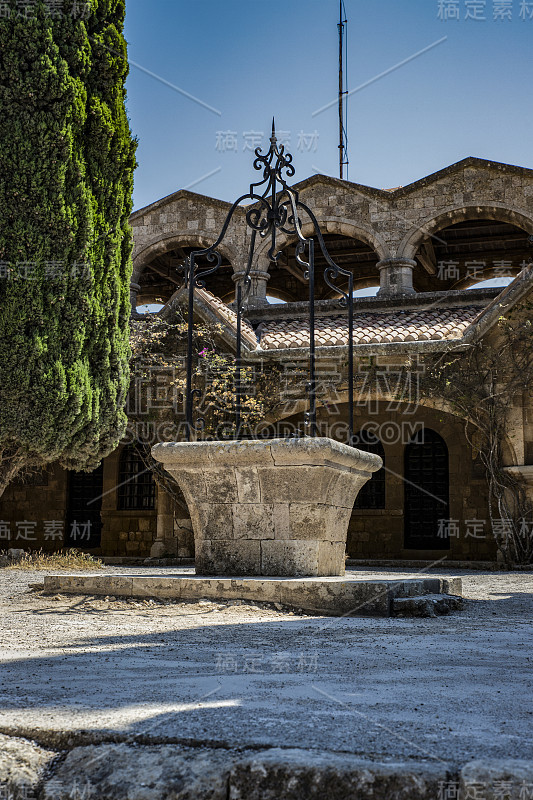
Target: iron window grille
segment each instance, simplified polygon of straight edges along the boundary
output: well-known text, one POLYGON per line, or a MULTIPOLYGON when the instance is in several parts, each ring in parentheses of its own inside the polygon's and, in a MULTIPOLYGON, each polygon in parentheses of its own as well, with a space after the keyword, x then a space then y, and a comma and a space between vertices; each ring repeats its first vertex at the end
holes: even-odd
POLYGON ((135 446, 129 445, 123 448, 120 458, 119 467, 118 510, 155 510, 155 483, 152 471, 147 469, 135 446))

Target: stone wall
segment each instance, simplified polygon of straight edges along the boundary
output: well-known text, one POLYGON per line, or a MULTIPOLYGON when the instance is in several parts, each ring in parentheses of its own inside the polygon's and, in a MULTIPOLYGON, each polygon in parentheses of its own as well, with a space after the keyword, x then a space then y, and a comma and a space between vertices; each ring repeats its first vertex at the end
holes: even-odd
POLYGON ((66 521, 67 485, 67 473, 55 464, 23 480, 15 480, 6 490, 0 500, 0 550, 10 547, 52 552, 63 547, 66 521))
POLYGON ((149 557, 152 544, 155 539, 157 519, 155 511, 122 511, 118 512, 102 512, 102 518, 103 524, 101 553, 107 556, 145 558, 149 557))
MULTIPOLYGON (((492 561, 496 559, 496 549, 491 536, 488 520, 488 490, 483 468, 465 439, 463 420, 446 413, 419 405, 416 414, 408 415, 401 411, 387 411, 387 403, 379 403, 370 419, 366 410, 356 409, 355 432, 370 421, 380 437, 385 451, 386 480, 385 491, 385 509, 364 509, 354 508, 349 526, 347 542, 347 555, 352 558, 384 558, 437 560, 446 556, 451 560, 492 561), (417 550, 404 548, 404 448, 413 431, 422 426, 429 428, 439 434, 447 445, 449 457, 450 517, 456 524, 460 536, 450 538, 450 550, 417 550), (475 520, 486 521, 483 531, 484 538, 476 538, 480 533, 475 520)), ((331 430, 347 421, 346 406, 338 405, 339 414, 331 430)), ((298 425, 298 418, 289 418, 286 422, 298 425)), ((323 427, 320 434, 327 435, 327 428, 323 427)))
MULTIPOLYGON (((68 473, 55 463, 49 466, 40 479, 33 478, 26 482, 15 481, 6 491, 0 501, 0 534, 9 527, 12 539, 0 538, 0 550, 11 547, 52 552, 65 548, 65 536, 67 521, 68 493, 68 473), (31 530, 24 523, 35 523, 31 530), (21 535, 25 529, 25 538, 21 535)), ((90 551, 95 555, 147 558, 151 548, 156 535, 157 511, 122 511, 117 508, 117 485, 119 449, 104 461, 102 510, 101 514, 103 523, 101 547, 90 551)))
MULTIPOLYGON (((474 158, 468 158, 404 187, 389 191, 365 186, 320 175, 316 175, 297 184, 301 200, 309 206, 316 216, 322 232, 352 237, 368 244, 382 262, 389 259, 412 260, 424 240, 437 230, 468 219, 493 219, 513 224, 533 235, 533 170, 474 158)), ((210 246, 216 239, 231 205, 183 190, 134 213, 131 218, 135 243, 133 283, 137 283, 145 267, 157 256, 176 246, 210 246)), ((235 273, 241 271, 247 260, 248 233, 243 212, 239 210, 220 251, 232 264, 235 273)), ((414 269, 413 282, 418 292, 435 289, 435 277, 430 275, 418 264, 414 269)), ((265 264, 265 254, 269 244, 258 250, 258 263, 265 264)), ((277 244, 282 250, 290 239, 281 234, 277 244)), ((303 224, 304 235, 312 235, 312 225, 303 224)), ((375 283, 380 283, 379 272, 376 268, 375 283)), ((439 280, 439 289, 450 288, 439 280)))

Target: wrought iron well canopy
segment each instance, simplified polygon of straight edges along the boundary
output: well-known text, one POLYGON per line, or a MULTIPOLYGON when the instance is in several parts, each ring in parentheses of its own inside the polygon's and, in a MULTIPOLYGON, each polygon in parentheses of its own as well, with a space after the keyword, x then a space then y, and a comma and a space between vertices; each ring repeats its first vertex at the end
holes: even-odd
POLYGON ((236 209, 249 200, 251 204, 246 211, 246 224, 251 233, 246 269, 236 288, 235 308, 237 319, 237 337, 235 367, 235 419, 236 439, 242 438, 242 324, 252 281, 250 276, 258 243, 268 239, 270 243, 267 255, 271 262, 277 262, 282 254, 277 245, 279 233, 294 239, 296 261, 303 269, 309 289, 308 312, 309 338, 309 378, 306 388, 309 409, 305 414, 306 436, 317 437, 317 397, 315 319, 315 243, 313 237, 305 237, 302 231, 306 218, 312 223, 314 232, 326 262, 322 280, 339 295, 338 304, 348 315, 348 368, 349 444, 353 444, 354 369, 353 356, 353 273, 340 267, 330 257, 315 214, 299 197, 299 192, 286 181, 295 175, 292 155, 285 152, 285 146, 278 143, 273 119, 269 151, 263 155, 260 147, 255 150, 254 168, 263 173, 262 180, 251 184, 248 192, 237 199, 228 213, 217 240, 208 248, 192 251, 184 265, 188 295, 188 316, 186 378, 186 424, 187 440, 192 441, 203 428, 203 421, 195 418, 194 401, 201 393, 193 385, 194 292, 196 288, 205 288, 205 278, 218 270, 223 262, 218 248, 224 240, 236 209), (207 268, 198 266, 196 260, 204 256, 212 266, 207 268), (340 279, 347 286, 347 290, 342 289, 337 283, 340 279))

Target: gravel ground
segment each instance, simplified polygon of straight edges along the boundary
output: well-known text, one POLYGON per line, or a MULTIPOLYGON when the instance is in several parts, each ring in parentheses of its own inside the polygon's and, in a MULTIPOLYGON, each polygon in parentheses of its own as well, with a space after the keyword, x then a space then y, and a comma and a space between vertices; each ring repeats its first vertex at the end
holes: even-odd
MULTIPOLYGON (((0 648, 3 663, 0 696, 0 731, 28 736, 38 731, 43 741, 55 731, 84 732, 95 741, 111 737, 134 741, 138 735, 158 741, 193 741, 229 745, 298 747, 354 753, 381 759, 405 757, 458 762, 480 757, 533 758, 532 694, 533 680, 533 572, 437 572, 462 576, 466 609, 450 616, 427 619, 322 618, 302 615, 282 608, 235 601, 183 603, 41 595, 28 587, 41 582, 45 573, 0 569, 0 648)), ((166 575, 188 570, 167 568, 106 567, 100 574, 166 575)), ((400 570, 357 570, 370 578, 414 577, 414 573, 400 570)))

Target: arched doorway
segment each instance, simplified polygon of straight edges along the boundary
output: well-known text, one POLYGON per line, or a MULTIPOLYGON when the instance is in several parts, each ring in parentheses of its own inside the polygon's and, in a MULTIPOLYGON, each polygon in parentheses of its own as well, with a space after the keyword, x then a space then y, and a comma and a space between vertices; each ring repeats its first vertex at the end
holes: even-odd
POLYGON ((82 472, 70 472, 68 476, 68 488, 67 521, 65 537, 65 546, 84 549, 92 549, 99 548, 101 544, 102 522, 101 513, 103 489, 103 461, 98 468, 90 473, 82 472))
MULTIPOLYGON (((384 466, 379 471, 373 474, 371 479, 363 486, 358 495, 353 509, 385 509, 386 478, 384 466)), ((382 444, 379 438, 372 433, 363 429, 354 436, 353 443, 355 447, 363 451, 375 454, 382 458, 385 466, 385 452, 382 444)))
POLYGON ((445 442, 435 431, 425 428, 411 439, 404 452, 404 545, 405 549, 428 550, 449 550, 451 540, 445 534, 449 517, 449 465, 448 450, 445 442))

